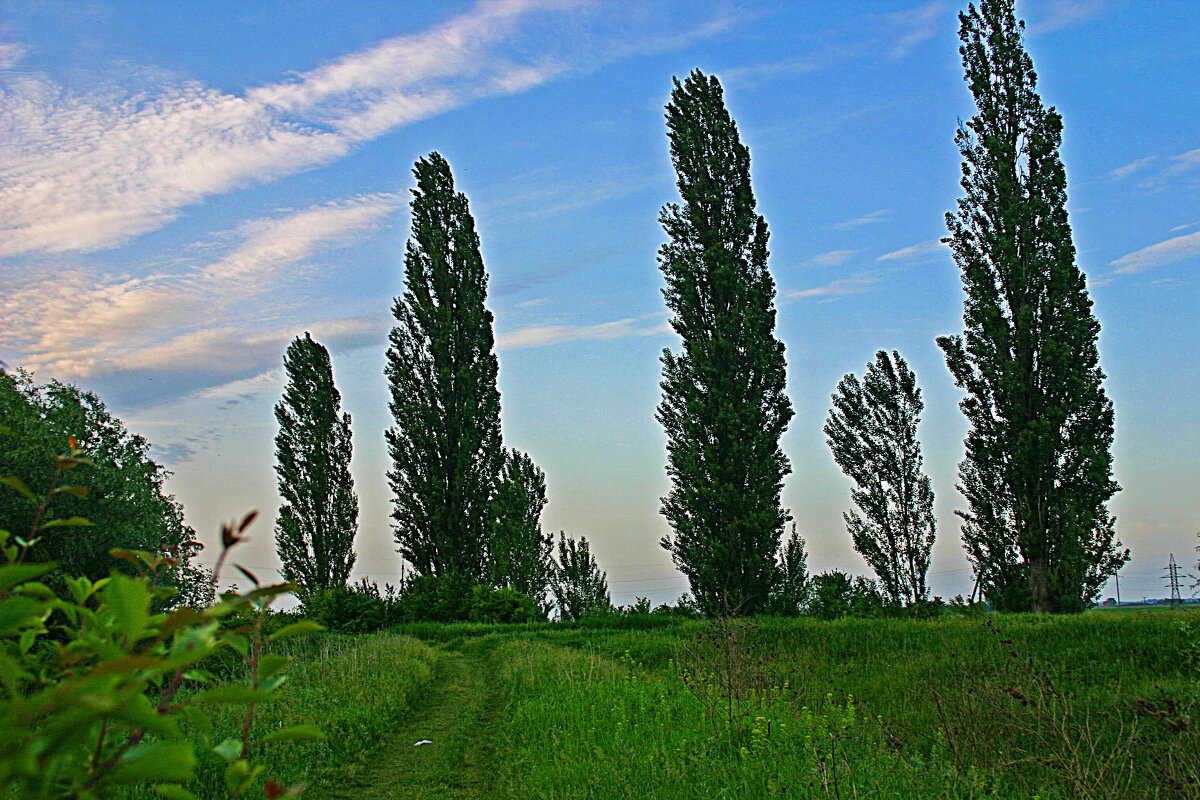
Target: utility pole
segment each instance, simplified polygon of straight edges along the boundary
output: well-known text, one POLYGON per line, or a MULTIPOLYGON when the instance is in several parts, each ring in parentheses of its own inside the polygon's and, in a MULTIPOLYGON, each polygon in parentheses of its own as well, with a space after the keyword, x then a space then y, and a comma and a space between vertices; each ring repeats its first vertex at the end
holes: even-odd
POLYGON ((1114 576, 1116 584, 1116 603, 1119 608, 1121 603, 1120 599, 1119 582, 1119 570, 1114 576))
POLYGON ((1171 553, 1168 566, 1165 570, 1168 574, 1167 578, 1171 593, 1170 598, 1170 607, 1176 608, 1182 605, 1181 591, 1180 591, 1178 567, 1173 555, 1171 553))

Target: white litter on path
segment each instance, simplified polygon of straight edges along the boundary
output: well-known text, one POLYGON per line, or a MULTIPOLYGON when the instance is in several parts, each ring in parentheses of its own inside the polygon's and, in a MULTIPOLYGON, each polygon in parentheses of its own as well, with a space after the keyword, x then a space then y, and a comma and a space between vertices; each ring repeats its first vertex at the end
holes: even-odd
POLYGON ((433 742, 427 739, 423 739, 414 743, 414 747, 430 744, 433 742))

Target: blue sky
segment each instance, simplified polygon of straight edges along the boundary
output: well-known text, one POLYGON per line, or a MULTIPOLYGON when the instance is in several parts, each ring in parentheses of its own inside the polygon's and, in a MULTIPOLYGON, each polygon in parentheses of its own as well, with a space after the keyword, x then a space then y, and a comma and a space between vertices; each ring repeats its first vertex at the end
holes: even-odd
MULTIPOLYGON (((972 579, 959 546, 955 476, 965 430, 955 389, 933 338, 961 330, 962 294, 957 270, 939 240, 959 192, 955 122, 974 113, 957 54, 956 2, 664 2, 500 0, 496 2, 5 3, 0 14, 0 359, 95 390, 175 474, 169 484, 204 541, 212 542, 219 522, 258 507, 270 521, 276 508, 272 409, 282 392, 281 354, 306 329, 328 346, 355 437, 354 474, 361 508, 356 575, 394 582, 402 568, 391 538, 383 429, 390 425, 382 370, 392 299, 400 293, 412 162, 435 149, 447 157, 477 219, 496 319, 505 442, 529 452, 548 474, 547 528, 589 538, 621 604, 639 594, 670 601, 687 587, 662 550, 665 440, 654 419, 661 350, 675 345, 660 292, 658 209, 676 198, 662 115, 674 77, 696 68, 718 75, 751 155, 754 189, 768 226, 795 417, 782 443, 794 466, 783 496, 809 546, 811 568, 865 572, 840 520, 850 492, 820 433, 839 377, 862 370, 878 348, 899 349, 918 375, 927 403, 921 433, 940 523, 930 580, 935 594, 968 593, 972 579)), ((1122 574, 1122 597, 1161 596, 1167 555, 1192 564, 1200 520, 1198 327, 1200 246, 1199 5, 1186 1, 1032 0, 1020 4, 1043 99, 1063 112, 1071 221, 1102 329, 1100 355, 1117 412, 1116 475, 1124 489, 1111 504, 1133 559, 1122 574)), ((264 570, 276 566, 270 522, 259 523, 241 561, 264 570)))

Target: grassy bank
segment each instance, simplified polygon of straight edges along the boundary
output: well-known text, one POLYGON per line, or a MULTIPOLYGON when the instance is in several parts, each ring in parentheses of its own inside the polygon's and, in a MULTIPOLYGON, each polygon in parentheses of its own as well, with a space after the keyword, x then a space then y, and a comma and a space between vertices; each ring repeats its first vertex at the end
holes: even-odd
POLYGON ((510 797, 844 797, 1080 798, 1196 797, 1200 742, 1190 716, 1197 703, 1196 670, 1188 656, 1189 638, 1179 627, 1186 614, 1139 616, 995 616, 933 620, 765 621, 729 627, 688 622, 647 631, 554 628, 511 633, 495 655, 508 706, 502 731, 505 784, 510 797))

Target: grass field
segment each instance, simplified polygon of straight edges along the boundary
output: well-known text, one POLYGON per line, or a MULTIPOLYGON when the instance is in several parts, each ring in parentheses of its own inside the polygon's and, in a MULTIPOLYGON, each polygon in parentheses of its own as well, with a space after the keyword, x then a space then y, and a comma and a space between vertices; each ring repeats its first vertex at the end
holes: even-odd
MULTIPOLYGON (((1194 615, 1156 611, 1144 614, 1090 614, 1068 618, 991 615, 930 620, 848 619, 837 621, 766 619, 741 623, 682 622, 654 617, 624 618, 607 625, 421 625, 365 637, 314 636, 301 646, 289 698, 258 715, 263 727, 312 720, 330 734, 325 743, 296 742, 262 755, 277 781, 311 783, 306 798, 796 798, 1200 798, 1200 736, 1192 717, 1200 699, 1194 615)), ((195 788, 200 796, 218 796, 215 774, 195 788)))

